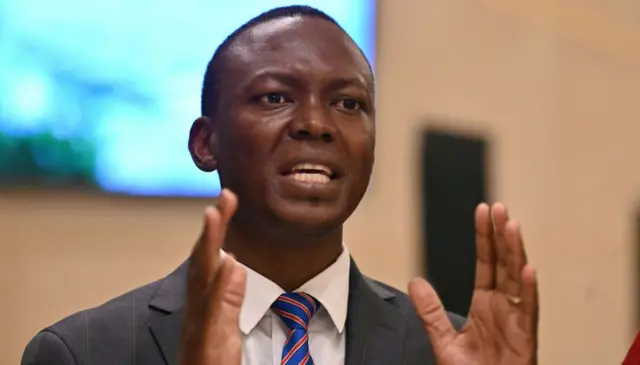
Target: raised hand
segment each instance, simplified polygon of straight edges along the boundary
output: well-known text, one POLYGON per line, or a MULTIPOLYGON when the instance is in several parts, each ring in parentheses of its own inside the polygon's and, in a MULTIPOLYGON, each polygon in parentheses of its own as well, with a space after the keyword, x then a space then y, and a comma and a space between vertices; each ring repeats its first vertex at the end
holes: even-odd
POLYGON ((413 303, 423 322, 434 350, 437 365, 537 365, 537 345, 538 307, 537 284, 534 267, 528 266, 518 224, 509 218, 505 206, 499 203, 490 208, 485 204, 480 204, 476 211, 476 239, 477 253, 476 282, 467 323, 459 333, 454 329, 434 289, 424 279, 414 279, 409 285, 409 292, 413 303))
POLYGON ((241 305, 244 297, 246 282, 246 270, 229 255, 221 255, 221 248, 226 234, 227 226, 237 207, 237 197, 228 190, 222 190, 217 208, 210 207, 205 210, 205 222, 202 237, 193 249, 189 268, 187 300, 181 335, 180 365, 241 365, 241 340, 238 323, 241 305))

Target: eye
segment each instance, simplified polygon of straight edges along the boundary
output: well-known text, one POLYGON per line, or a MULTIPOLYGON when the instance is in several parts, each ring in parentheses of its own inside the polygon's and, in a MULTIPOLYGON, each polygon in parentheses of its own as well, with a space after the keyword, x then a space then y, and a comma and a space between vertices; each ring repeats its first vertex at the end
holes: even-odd
POLYGON ((287 102, 287 101, 283 95, 278 93, 270 93, 263 95, 259 98, 262 103, 269 104, 282 104, 287 102))
POLYGON ((362 109, 362 105, 357 101, 353 99, 347 98, 340 100, 337 102, 337 106, 342 109, 344 109, 350 111, 357 111, 362 109))

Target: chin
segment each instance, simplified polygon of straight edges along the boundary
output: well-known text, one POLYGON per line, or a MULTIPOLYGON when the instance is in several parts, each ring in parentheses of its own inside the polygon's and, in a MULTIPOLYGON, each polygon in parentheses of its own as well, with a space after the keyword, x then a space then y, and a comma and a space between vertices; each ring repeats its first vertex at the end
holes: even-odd
POLYGON ((291 207, 287 207, 279 206, 280 209, 274 210, 281 227, 292 234, 297 234, 307 236, 321 236, 326 235, 340 229, 350 214, 345 214, 343 209, 337 207, 317 206, 301 204, 301 206, 291 207))

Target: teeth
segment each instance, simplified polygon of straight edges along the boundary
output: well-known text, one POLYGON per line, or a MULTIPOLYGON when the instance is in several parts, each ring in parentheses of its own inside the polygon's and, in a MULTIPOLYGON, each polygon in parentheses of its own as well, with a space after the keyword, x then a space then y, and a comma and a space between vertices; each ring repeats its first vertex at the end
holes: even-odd
POLYGON ((312 183, 316 183, 325 184, 329 182, 331 180, 328 176, 321 173, 294 173, 290 175, 289 176, 295 180, 303 182, 312 183))
POLYGON ((303 163, 295 166, 291 171, 295 173, 301 171, 318 171, 330 176, 332 175, 332 171, 327 166, 316 164, 307 163, 303 163))

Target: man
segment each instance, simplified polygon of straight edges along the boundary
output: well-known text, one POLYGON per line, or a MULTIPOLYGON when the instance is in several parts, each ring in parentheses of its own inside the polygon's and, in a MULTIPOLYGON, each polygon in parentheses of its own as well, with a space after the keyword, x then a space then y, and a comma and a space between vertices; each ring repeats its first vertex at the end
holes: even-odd
POLYGON ((536 364, 537 298, 534 271, 527 263, 517 224, 509 219, 503 204, 478 206, 476 217, 478 257, 477 282, 468 321, 446 313, 431 286, 419 278, 409 284, 410 297, 361 274, 342 242, 342 225, 354 211, 365 193, 373 167, 375 136, 374 78, 367 61, 352 39, 328 16, 312 8, 295 6, 275 9, 253 19, 231 35, 217 50, 207 69, 202 96, 202 116, 193 123, 188 145, 195 164, 203 171, 218 171, 224 188, 216 208, 206 208, 203 234, 189 261, 165 278, 97 307, 74 315, 42 331, 27 346, 22 365, 130 365, 245 365, 290 364, 350 365, 371 364, 394 365, 525 365, 536 364))

